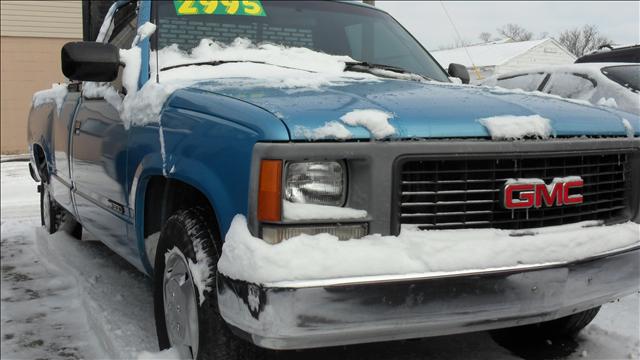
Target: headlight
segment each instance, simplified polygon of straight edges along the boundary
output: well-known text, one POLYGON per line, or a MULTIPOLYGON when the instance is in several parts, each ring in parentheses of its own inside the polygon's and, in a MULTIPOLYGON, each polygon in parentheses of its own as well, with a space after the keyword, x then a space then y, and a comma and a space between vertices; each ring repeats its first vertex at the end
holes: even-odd
POLYGON ((291 162, 287 163, 286 168, 284 191, 285 200, 295 203, 305 203, 335 206, 342 206, 345 200, 346 182, 346 173, 343 164, 340 162, 331 161, 333 162, 291 162))

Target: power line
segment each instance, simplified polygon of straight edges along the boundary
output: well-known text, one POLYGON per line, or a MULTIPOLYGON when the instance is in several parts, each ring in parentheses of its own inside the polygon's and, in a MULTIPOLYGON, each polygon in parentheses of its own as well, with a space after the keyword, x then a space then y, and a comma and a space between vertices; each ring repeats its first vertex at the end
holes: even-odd
POLYGON ((466 53, 479 80, 483 78, 482 77, 473 61, 471 56, 464 42, 461 37, 459 32, 448 12, 443 2, 444 1, 439 1, 440 4, 443 9, 444 12, 451 24, 457 36, 458 40, 466 53))

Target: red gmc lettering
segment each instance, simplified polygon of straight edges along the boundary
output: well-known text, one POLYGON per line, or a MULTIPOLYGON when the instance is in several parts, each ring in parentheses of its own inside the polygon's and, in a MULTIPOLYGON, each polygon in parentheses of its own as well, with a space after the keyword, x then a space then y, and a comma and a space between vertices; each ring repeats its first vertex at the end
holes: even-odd
POLYGON ((583 203, 583 197, 581 194, 569 195, 570 189, 573 188, 582 188, 584 184, 583 180, 578 180, 574 181, 571 181, 564 184, 563 199, 564 204, 566 205, 579 204, 583 203))
POLYGON ((504 204, 505 208, 512 209, 525 208, 529 208, 533 205, 534 199, 534 184, 507 184, 504 189, 504 204), (518 198, 514 199, 513 197, 513 192, 519 192, 518 198))
POLYGON ((554 206, 555 201, 555 205, 559 206, 563 204, 563 183, 553 183, 548 186, 545 184, 536 184, 535 189, 535 202, 534 206, 538 208, 542 207, 543 200, 547 207, 548 206, 554 206), (549 191, 549 187, 552 189, 549 191))
POLYGON ((571 205, 583 203, 583 196, 579 194, 570 195, 571 189, 578 188, 582 188, 584 184, 583 180, 577 180, 565 182, 555 182, 550 185, 542 183, 532 183, 528 184, 522 183, 505 184, 503 191, 503 206, 508 209, 524 209, 533 207, 539 208, 545 205, 549 207, 554 206, 571 205))

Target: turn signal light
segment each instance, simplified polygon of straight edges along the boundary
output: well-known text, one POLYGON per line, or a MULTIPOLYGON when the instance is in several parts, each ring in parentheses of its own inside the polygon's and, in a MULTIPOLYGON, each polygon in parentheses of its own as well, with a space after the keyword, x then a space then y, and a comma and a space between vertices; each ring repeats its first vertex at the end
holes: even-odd
POLYGON ((282 160, 262 160, 260 169, 258 203, 258 212, 257 216, 259 221, 269 221, 276 222, 281 220, 281 216, 282 196, 281 192, 282 186, 282 160))

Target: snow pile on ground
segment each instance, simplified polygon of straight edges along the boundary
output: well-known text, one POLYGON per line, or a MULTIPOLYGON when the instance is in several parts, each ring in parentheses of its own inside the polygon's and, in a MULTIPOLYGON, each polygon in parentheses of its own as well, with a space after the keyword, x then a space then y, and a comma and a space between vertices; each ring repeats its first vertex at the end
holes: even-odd
POLYGON ((50 103, 52 102, 56 104, 57 110, 59 113, 65 98, 68 92, 67 84, 56 84, 54 83, 50 89, 42 90, 37 92, 33 94, 32 100, 32 104, 34 108, 42 105, 46 103, 50 103))
POLYGON ((5 359, 64 359, 99 358, 103 352, 100 342, 91 330, 91 325, 84 314, 84 302, 74 278, 68 276, 64 269, 38 247, 37 241, 34 236, 36 227, 40 225, 36 185, 28 174, 25 162, 2 163, 1 213, 2 217, 1 281, 1 335, 0 358, 5 359))
POLYGON ((553 132, 550 120, 538 115, 521 116, 511 115, 501 115, 503 116, 488 117, 477 120, 486 128, 493 140, 513 140, 522 139, 526 137, 533 137, 543 139, 549 138, 553 132))
POLYGON ((285 219, 290 220, 306 220, 329 219, 333 219, 337 220, 342 219, 361 219, 367 217, 367 213, 365 210, 361 210, 343 207, 332 206, 313 204, 307 204, 295 203, 287 201, 283 201, 283 214, 285 219))
POLYGON ((332 139, 336 139, 343 140, 352 138, 352 134, 345 126, 340 123, 336 121, 331 121, 326 123, 321 127, 313 129, 309 129, 303 126, 295 126, 294 133, 298 136, 302 136, 306 138, 311 140, 332 139))
POLYGON ((479 229, 423 231, 406 226, 398 236, 369 235, 357 240, 339 241, 337 237, 327 234, 296 236, 273 246, 250 234, 244 216, 236 215, 226 236, 217 270, 229 277, 254 283, 270 284, 298 280, 315 280, 382 275, 426 274, 447 271, 466 271, 515 266, 571 261, 640 243, 640 231, 638 224, 630 222, 618 225, 602 226, 593 221, 560 226, 522 231, 513 230, 479 229))
POLYGON ((364 126, 376 139, 380 139, 395 134, 396 130, 389 122, 393 115, 383 111, 375 109, 356 109, 344 115, 340 118, 345 124, 353 126, 364 126))
POLYGON ((0 358, 8 359, 135 359, 140 351, 157 349, 151 289, 148 279, 119 256, 100 243, 93 240, 86 232, 82 242, 62 232, 50 235, 40 228, 39 199, 35 184, 29 175, 25 162, 2 162, 2 212, 2 289, 1 312, 2 316, 0 358))

